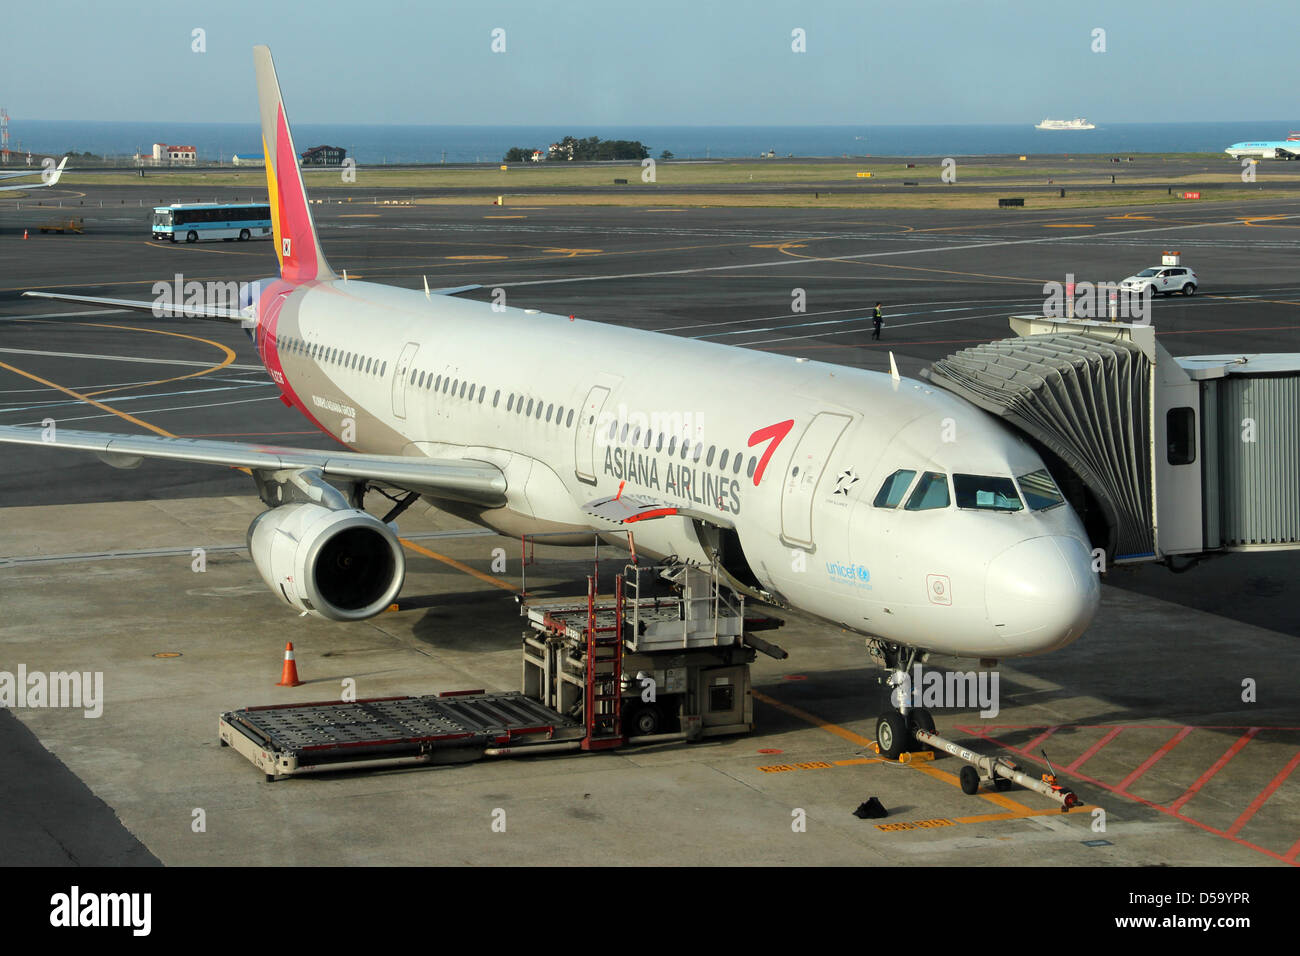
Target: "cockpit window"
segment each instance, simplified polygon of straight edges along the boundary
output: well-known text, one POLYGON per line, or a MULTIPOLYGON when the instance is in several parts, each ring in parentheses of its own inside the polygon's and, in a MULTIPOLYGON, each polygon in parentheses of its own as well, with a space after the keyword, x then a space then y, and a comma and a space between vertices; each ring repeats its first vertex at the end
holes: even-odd
POLYGON ((1020 476, 1018 480, 1021 491, 1029 508, 1035 511, 1048 509, 1064 503, 1064 498, 1050 474, 1045 468, 1032 473, 1020 476))
POLYGON ((901 501, 916 474, 915 470, 901 469, 896 471, 886 478, 875 498, 873 503, 876 508, 896 508, 901 501))
POLYGON ((954 474, 953 479, 957 506, 960 508, 1006 512, 1022 511, 1023 506, 1013 481, 1010 477, 981 476, 954 474))
POLYGON ((950 500, 948 485, 946 475, 942 473, 926 472, 922 476, 907 502, 905 510, 913 511, 939 509, 948 507, 950 500))

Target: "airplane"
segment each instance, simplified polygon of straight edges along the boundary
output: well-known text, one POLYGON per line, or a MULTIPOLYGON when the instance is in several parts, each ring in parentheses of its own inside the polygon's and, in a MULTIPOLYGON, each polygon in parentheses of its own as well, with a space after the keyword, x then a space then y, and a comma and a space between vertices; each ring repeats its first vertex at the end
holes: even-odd
POLYGON ((1293 138, 1281 141, 1240 142, 1225 148, 1224 152, 1236 159, 1250 157, 1268 159, 1279 159, 1290 160, 1300 157, 1300 135, 1292 134, 1293 138))
MULTIPOLYGON (((258 45, 254 53, 278 274, 250 284, 236 308, 177 301, 163 314, 245 324, 281 399, 345 447, 336 452, 221 441, 0 426, 0 442, 94 452, 112 466, 135 467, 148 457, 248 468, 267 509, 254 519, 246 536, 251 558, 269 589, 298 612, 336 621, 364 620, 386 610, 402 586, 406 563, 392 521, 418 497, 504 535, 563 533, 573 545, 633 529, 637 553, 701 565, 716 564, 734 589, 865 637, 870 655, 896 686, 915 663, 936 655, 994 660, 1055 650, 1081 636, 1097 611, 1100 589, 1087 533, 1036 451, 1001 421, 955 395, 898 374, 864 370, 455 297, 470 287, 409 290, 338 276, 319 243, 270 51, 258 45), (381 518, 362 508, 368 489, 392 490, 395 505, 381 518)), ((900 695, 877 723, 877 736, 893 753, 934 719, 900 695)), ((158 303, 28 291, 25 296, 158 313, 158 303)))
POLYGON ((36 183, 17 185, 0 186, 0 191, 27 190, 57 185, 65 168, 68 157, 64 156, 57 167, 47 167, 43 165, 41 169, 29 169, 0 172, 0 180, 4 180, 30 176, 41 176, 43 181, 36 183), (46 180, 47 170, 51 170, 46 180))

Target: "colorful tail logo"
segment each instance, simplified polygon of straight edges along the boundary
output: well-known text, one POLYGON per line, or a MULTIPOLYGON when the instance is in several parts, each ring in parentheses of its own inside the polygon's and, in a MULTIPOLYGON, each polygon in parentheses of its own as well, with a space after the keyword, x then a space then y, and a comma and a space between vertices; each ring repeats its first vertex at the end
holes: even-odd
POLYGON ((283 280, 294 284, 317 280, 337 279, 323 255, 308 204, 272 58, 268 46, 254 46, 254 55, 268 188, 276 251, 283 280))

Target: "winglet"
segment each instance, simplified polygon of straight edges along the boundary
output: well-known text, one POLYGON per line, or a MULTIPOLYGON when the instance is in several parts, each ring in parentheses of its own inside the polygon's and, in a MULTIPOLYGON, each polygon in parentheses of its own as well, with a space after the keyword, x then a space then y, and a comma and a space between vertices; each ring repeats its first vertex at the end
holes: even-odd
POLYGON ((889 353, 889 359, 891 379, 895 382, 900 382, 900 377, 892 350, 889 353))
POLYGON ((60 162, 52 174, 48 182, 43 185, 52 186, 58 183, 64 169, 68 160, 66 155, 60 162))
POLYGON ((271 54, 267 46, 254 46, 254 57, 268 188, 276 251, 282 278, 291 283, 337 279, 322 252, 308 203, 271 54))

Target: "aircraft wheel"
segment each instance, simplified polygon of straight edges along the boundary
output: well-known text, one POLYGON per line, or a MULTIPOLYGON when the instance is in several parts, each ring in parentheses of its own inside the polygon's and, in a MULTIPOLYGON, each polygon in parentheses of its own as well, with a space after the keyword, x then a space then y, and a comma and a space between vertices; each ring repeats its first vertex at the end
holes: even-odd
POLYGON ((876 736, 881 756, 893 760, 908 749, 910 737, 908 722, 901 714, 890 712, 880 716, 877 723, 876 736))
POLYGON ((914 708, 909 711, 908 717, 911 728, 915 730, 919 730, 934 734, 936 728, 935 723, 931 714, 927 708, 914 708))
POLYGON ((968 764, 963 766, 959 774, 959 778, 962 791, 968 795, 973 795, 977 793, 979 789, 980 781, 979 773, 974 766, 968 764))

